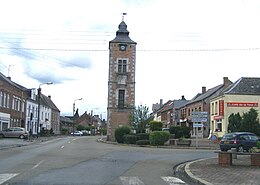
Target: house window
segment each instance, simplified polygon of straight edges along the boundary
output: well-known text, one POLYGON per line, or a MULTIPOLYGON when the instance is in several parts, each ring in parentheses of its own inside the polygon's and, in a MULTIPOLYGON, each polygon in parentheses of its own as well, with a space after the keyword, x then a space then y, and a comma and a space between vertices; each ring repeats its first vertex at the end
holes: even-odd
POLYGON ((215 102, 215 115, 219 114, 218 113, 218 104, 219 103, 215 102))
POLYGON ((118 99, 118 106, 119 108, 123 108, 124 106, 125 92, 125 90, 119 90, 118 99))
POLYGON ((127 72, 127 60, 123 59, 119 59, 121 60, 118 60, 118 71, 119 73, 123 73, 127 72))
POLYGON ((211 103, 211 115, 214 115, 214 103, 211 103))

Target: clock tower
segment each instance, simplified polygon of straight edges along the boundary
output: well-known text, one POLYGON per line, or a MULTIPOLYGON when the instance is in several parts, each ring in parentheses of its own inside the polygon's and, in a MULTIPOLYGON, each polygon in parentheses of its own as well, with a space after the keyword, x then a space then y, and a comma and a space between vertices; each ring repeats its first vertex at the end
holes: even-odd
POLYGON ((108 88, 108 93, 107 116, 107 139, 115 142, 115 130, 119 127, 125 125, 129 125, 129 117, 131 113, 135 107, 135 88, 136 54, 136 45, 137 43, 130 39, 129 34, 126 23, 122 20, 118 27, 119 29, 116 33, 116 37, 109 42, 109 65, 108 88))

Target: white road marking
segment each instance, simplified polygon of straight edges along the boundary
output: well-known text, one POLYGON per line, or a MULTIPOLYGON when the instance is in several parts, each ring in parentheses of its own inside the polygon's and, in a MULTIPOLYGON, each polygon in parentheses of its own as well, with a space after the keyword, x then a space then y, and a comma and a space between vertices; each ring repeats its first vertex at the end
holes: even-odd
POLYGON ((125 177, 121 176, 120 179, 122 181, 123 185, 146 185, 137 177, 125 177))
POLYGON ((41 161, 31 168, 32 169, 33 169, 37 168, 40 164, 44 162, 44 160, 41 161))
POLYGON ((14 173, 12 174, 0 174, 0 184, 2 184, 12 178, 18 175, 20 173, 14 173))
POLYGON ((182 185, 187 184, 185 182, 180 179, 175 177, 168 176, 166 177, 161 177, 162 179, 170 185, 182 185))
POLYGON ((61 146, 61 149, 65 148, 64 147, 64 146, 65 145, 61 146))

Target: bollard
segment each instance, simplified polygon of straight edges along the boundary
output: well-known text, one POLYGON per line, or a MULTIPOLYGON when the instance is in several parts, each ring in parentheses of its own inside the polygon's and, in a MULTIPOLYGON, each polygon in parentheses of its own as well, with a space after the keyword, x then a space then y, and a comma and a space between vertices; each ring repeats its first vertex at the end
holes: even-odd
POLYGON ((234 153, 233 155, 233 152, 237 152, 237 149, 235 148, 231 148, 232 155, 232 159, 237 159, 237 154, 234 153))

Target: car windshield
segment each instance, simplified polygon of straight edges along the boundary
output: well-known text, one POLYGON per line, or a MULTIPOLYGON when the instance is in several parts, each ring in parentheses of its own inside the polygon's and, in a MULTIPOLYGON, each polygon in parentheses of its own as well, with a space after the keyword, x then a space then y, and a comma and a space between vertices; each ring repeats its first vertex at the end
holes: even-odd
POLYGON ((252 140, 253 140, 257 141, 258 139, 258 137, 254 135, 249 135, 249 139, 252 140))
POLYGON ((234 134, 228 134, 224 135, 222 139, 223 141, 232 140, 236 137, 235 136, 234 134))

